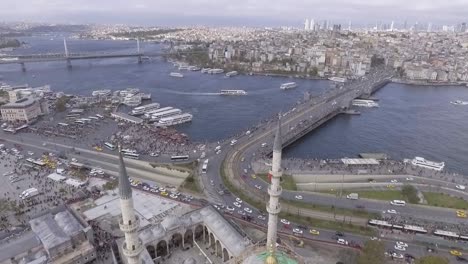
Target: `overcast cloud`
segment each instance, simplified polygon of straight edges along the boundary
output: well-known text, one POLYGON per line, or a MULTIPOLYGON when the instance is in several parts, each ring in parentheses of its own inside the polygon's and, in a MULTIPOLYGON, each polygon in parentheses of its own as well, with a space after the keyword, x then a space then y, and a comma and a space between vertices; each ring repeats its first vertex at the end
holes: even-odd
POLYGON ((103 23, 128 23, 152 25, 162 24, 167 25, 194 25, 198 24, 217 25, 239 25, 243 24, 254 25, 276 26, 282 24, 299 26, 305 18, 324 19, 340 22, 351 20, 355 24, 375 23, 380 21, 389 23, 392 19, 401 23, 405 20, 412 21, 439 23, 459 23, 468 20, 468 0, 448 0, 444 1, 428 0, 184 0, 135 0, 131 1, 115 0, 0 0, 0 20, 22 20, 50 22, 103 23))

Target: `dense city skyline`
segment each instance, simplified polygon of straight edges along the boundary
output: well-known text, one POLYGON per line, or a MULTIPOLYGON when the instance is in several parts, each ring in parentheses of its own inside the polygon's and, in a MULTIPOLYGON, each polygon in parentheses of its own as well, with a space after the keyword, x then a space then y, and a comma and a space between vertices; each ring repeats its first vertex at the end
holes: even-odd
POLYGON ((204 0, 200 1, 152 1, 144 0, 128 2, 112 2, 108 0, 100 1, 81 0, 71 2, 58 0, 52 1, 28 0, 4 2, 0 4, 0 16, 7 21, 17 21, 21 20, 60 23, 125 23, 145 25, 154 25, 158 24, 171 26, 190 25, 277 26, 281 25, 300 26, 304 18, 308 17, 320 20, 331 20, 341 24, 350 21, 357 25, 370 25, 379 22, 404 21, 447 24, 464 22, 465 18, 464 10, 468 10, 468 2, 461 0, 445 2, 435 2, 427 0, 408 1, 398 0, 391 1, 385 0, 371 1, 356 0, 348 1, 336 0, 324 2, 315 0, 311 1, 295 0, 289 3, 283 0, 265 1, 267 0, 253 1, 246 0, 241 2, 204 0))

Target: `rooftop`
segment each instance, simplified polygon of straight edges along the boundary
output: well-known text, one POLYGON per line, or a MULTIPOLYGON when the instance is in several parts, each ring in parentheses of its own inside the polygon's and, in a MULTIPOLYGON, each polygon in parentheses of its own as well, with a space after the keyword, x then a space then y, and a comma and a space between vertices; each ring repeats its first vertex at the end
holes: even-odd
POLYGON ((22 108, 27 107, 34 104, 36 101, 33 99, 29 97, 27 97, 16 101, 17 102, 11 102, 6 104, 1 107, 2 109, 17 108, 22 108))

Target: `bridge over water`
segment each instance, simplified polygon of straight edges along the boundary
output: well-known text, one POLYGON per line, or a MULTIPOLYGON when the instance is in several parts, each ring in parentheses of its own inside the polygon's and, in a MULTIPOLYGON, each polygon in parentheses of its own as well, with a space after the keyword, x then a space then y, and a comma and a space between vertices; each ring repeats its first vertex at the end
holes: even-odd
MULTIPOLYGON (((155 52, 151 53, 145 52, 140 49, 140 43, 138 39, 136 49, 134 52, 123 52, 119 53, 99 52, 89 53, 85 52, 81 53, 73 53, 69 52, 67 44, 66 39, 64 39, 64 53, 50 53, 42 54, 20 55, 14 55, 2 56, 0 59, 0 65, 5 64, 20 64, 23 71, 26 71, 26 63, 48 62, 51 61, 66 61, 67 67, 71 68, 72 66, 71 61, 76 60, 101 59, 126 58, 136 58, 138 63, 142 63, 146 59, 150 57, 156 57, 166 55, 170 53, 164 52, 155 52)), ((185 55, 191 52, 184 52, 185 55)))

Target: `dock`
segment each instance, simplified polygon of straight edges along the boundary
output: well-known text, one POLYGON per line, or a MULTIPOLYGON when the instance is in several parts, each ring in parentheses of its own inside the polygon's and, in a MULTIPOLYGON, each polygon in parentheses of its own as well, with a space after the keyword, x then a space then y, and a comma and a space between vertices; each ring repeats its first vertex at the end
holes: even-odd
POLYGON ((385 153, 360 153, 359 156, 360 157, 364 159, 369 159, 384 160, 388 159, 388 155, 385 153))

